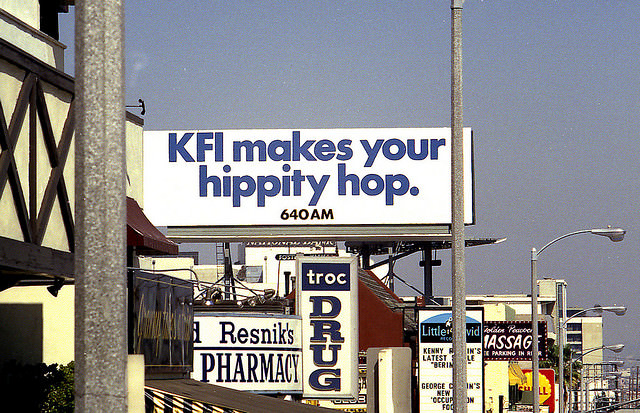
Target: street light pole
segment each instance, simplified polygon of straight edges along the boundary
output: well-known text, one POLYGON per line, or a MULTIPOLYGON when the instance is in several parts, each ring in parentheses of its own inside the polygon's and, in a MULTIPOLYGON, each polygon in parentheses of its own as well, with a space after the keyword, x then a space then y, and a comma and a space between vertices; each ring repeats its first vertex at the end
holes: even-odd
MULTIPOLYGON (((566 329, 567 323, 572 319, 581 315, 585 314, 590 311, 599 312, 601 315, 603 311, 611 312, 619 316, 625 315, 627 308, 622 306, 611 306, 603 307, 597 305, 588 309, 584 309, 576 313, 564 320, 561 319, 559 323, 558 334, 559 334, 558 341, 558 351, 559 361, 558 368, 559 372, 558 376, 559 384, 559 413, 564 413, 564 335, 563 329, 566 329)), ((572 378, 570 376, 570 384, 572 378)))
MULTIPOLYGON (((616 353, 620 353, 624 348, 624 344, 618 344, 614 345, 602 346, 583 351, 575 360, 582 359, 586 355, 595 351, 602 350, 608 350, 612 351, 616 353)), ((585 384, 583 378, 584 370, 584 366, 581 370, 580 382, 581 386, 581 394, 583 399, 581 405, 581 412, 585 413, 587 409, 587 393, 585 384)))
POLYGON ((452 310, 453 330, 452 334, 453 356, 453 413, 467 413, 467 372, 466 349, 466 311, 464 239, 464 165, 462 83, 462 32, 461 28, 463 0, 451 0, 451 172, 451 190, 452 276, 452 310))
POLYGON ((595 235, 605 236, 615 242, 622 241, 626 232, 625 230, 618 228, 600 228, 596 229, 584 229, 565 234, 553 240, 545 245, 539 250, 532 248, 531 253, 531 296, 532 348, 532 395, 533 413, 539 413, 539 381, 538 326, 537 277, 537 256, 541 253, 549 246, 562 239, 575 235, 585 233, 591 233, 595 235))
POLYGON ((532 327, 532 401, 533 413, 539 413, 539 357, 539 342, 538 325, 537 276, 537 252, 535 248, 532 248, 531 253, 531 295, 532 315, 531 319, 532 327))
POLYGON ((617 387, 617 380, 622 373, 617 369, 624 364, 624 360, 611 360, 597 363, 582 363, 583 377, 585 374, 585 367, 592 368, 594 369, 593 375, 589 375, 589 369, 586 369, 586 377, 584 377, 584 383, 587 385, 583 396, 585 400, 589 400, 589 388, 588 383, 595 383, 599 381, 601 390, 607 389, 608 392, 609 386, 604 387, 605 380, 608 384, 612 380, 616 379, 616 389, 617 387), (603 368, 607 365, 615 366, 615 371, 610 371, 606 376, 603 368), (601 369, 598 375, 598 366, 601 369))

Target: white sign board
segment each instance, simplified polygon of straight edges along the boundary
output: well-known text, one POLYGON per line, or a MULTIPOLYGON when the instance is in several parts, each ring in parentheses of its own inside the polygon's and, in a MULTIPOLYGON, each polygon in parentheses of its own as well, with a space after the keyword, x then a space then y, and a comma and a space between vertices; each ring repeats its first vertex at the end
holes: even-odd
MULTIPOLYGON (((145 214, 156 226, 315 226, 317 231, 322 226, 393 225, 446 225, 451 223, 451 149, 450 128, 381 128, 377 129, 306 129, 151 131, 144 132, 144 186, 145 214)), ((466 127, 464 134, 465 223, 473 224, 474 214, 472 151, 472 132, 466 127)))
POLYGON ((358 397, 359 390, 358 385, 358 284, 357 257, 307 257, 300 255, 297 260, 296 295, 296 314, 302 316, 303 368, 303 396, 307 398, 354 399, 358 397))
POLYGON ((281 315, 228 313, 195 313, 194 318, 194 370, 191 377, 200 381, 240 390, 264 393, 300 394, 302 390, 301 318, 297 316, 281 315))
MULTIPOLYGON (((419 310, 419 329, 418 333, 419 345, 419 393, 420 413, 439 413, 453 410, 453 370, 452 313, 451 309, 443 310, 439 309, 435 310, 419 310)), ((466 310, 467 370, 467 409, 469 413, 484 413, 483 395, 484 391, 483 360, 483 310, 466 310)))
POLYGON ((324 399, 318 400, 318 405, 327 408, 350 413, 365 413, 367 408, 366 365, 359 365, 359 376, 358 380, 359 392, 356 399, 324 399))

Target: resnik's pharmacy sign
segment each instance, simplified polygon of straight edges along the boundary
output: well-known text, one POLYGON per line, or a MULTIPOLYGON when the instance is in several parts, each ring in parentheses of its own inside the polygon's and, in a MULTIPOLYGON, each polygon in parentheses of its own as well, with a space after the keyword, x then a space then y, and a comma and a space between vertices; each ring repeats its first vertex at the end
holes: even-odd
POLYGON ((304 398, 355 399, 358 395, 358 290, 357 257, 312 257, 299 255, 297 259, 296 313, 302 317, 303 367, 304 382, 303 386, 304 398))
MULTIPOLYGON (((320 226, 387 225, 445 225, 451 223, 450 185, 451 147, 450 128, 300 129, 150 131, 144 133, 145 213, 155 225, 166 226, 310 226, 321 232, 320 226)), ((472 133, 470 129, 464 129, 465 162, 465 223, 473 223, 472 133)))
POLYGON ((301 319, 297 316, 257 314, 196 313, 194 323, 194 369, 192 377, 200 381, 240 390, 267 393, 300 394, 302 390, 302 351, 300 331, 301 319))

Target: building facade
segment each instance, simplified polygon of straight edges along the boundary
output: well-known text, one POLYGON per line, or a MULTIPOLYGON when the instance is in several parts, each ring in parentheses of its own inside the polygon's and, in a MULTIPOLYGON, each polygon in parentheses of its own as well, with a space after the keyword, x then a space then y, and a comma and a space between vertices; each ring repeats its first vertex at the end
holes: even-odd
MULTIPOLYGON (((15 338, 0 342, 0 362, 14 359, 24 363, 67 363, 73 359, 74 317, 74 249, 75 189, 74 78, 64 73, 64 53, 66 46, 58 41, 58 14, 67 12, 72 0, 45 1, 33 0, 0 0, 0 326, 2 336, 15 338)), ((127 195, 142 207, 142 143, 143 119, 131 113, 126 114, 127 195)))

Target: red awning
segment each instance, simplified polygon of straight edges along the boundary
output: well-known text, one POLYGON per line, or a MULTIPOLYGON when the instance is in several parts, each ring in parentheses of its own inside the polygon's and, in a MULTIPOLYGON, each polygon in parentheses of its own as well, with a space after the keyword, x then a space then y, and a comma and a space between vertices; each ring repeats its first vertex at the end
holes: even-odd
POLYGON ((137 247, 135 252, 148 255, 178 255, 178 245, 164 236, 148 219, 138 204, 134 199, 127 197, 127 246, 137 247))

